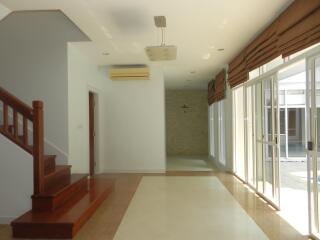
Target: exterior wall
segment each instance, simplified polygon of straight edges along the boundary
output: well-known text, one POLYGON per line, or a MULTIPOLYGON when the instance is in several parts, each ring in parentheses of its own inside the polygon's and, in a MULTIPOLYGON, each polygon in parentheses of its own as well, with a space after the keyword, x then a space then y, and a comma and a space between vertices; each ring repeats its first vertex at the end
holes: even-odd
POLYGON ((188 90, 182 91, 175 90, 177 91, 166 91, 166 146, 168 155, 208 155, 208 120, 207 97, 207 92, 199 90, 188 90), (185 105, 190 108, 180 108, 185 105))

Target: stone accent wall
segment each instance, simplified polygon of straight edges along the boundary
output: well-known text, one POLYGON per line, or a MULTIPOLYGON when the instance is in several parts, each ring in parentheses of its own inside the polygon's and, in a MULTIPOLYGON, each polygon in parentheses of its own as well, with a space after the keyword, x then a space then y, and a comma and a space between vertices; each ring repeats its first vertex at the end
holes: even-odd
POLYGON ((166 147, 168 155, 208 155, 208 114, 207 95, 207 91, 201 90, 166 90, 166 147))

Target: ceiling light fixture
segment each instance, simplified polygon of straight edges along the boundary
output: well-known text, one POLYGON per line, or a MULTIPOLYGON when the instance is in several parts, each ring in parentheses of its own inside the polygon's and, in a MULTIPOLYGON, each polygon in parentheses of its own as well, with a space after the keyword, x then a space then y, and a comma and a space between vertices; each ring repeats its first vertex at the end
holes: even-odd
POLYGON ((226 50, 223 48, 219 48, 218 51, 221 51, 219 52, 226 50))
POLYGON ((165 16, 155 16, 154 19, 155 25, 156 27, 161 29, 161 35, 162 37, 160 46, 147 46, 145 49, 146 53, 149 58, 150 61, 162 61, 175 60, 177 57, 177 47, 173 45, 169 45, 169 46, 165 44, 165 33, 164 31, 166 27, 166 20, 165 16))
POLYGON ((202 58, 204 60, 209 60, 211 58, 211 54, 209 53, 207 53, 203 55, 202 58))

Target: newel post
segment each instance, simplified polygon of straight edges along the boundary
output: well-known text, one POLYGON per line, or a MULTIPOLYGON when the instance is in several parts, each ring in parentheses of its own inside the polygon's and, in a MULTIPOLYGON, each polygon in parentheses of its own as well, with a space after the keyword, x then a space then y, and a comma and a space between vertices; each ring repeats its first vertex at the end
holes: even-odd
POLYGON ((43 102, 39 101, 34 101, 33 104, 33 146, 34 168, 34 195, 36 195, 42 192, 43 192, 44 188, 44 121, 43 106, 43 102))

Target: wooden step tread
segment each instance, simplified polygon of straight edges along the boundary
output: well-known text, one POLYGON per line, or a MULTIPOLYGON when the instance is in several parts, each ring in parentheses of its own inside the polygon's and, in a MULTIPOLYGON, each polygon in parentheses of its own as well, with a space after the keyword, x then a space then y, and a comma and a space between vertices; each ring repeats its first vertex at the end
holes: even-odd
POLYGON ((74 184, 81 180, 82 179, 87 179, 88 175, 86 174, 72 174, 70 179, 70 183, 67 185, 61 188, 59 185, 56 185, 52 187, 46 191, 42 193, 41 193, 36 197, 54 197, 58 195, 62 192, 68 189, 74 184))
POLYGON ((33 211, 54 211, 60 207, 76 195, 78 194, 82 195, 88 193, 88 175, 84 174, 72 174, 68 179, 68 180, 64 182, 64 185, 58 184, 51 185, 51 188, 49 188, 44 192, 40 194, 32 196, 32 207, 33 211))
POLYGON ((97 177, 88 180, 89 189, 87 193, 83 195, 75 194, 73 198, 72 198, 61 207, 51 212, 38 212, 30 211, 15 220, 11 223, 13 230, 13 237, 18 238, 73 238, 83 225, 113 190, 114 183, 112 180, 101 177, 97 177))

